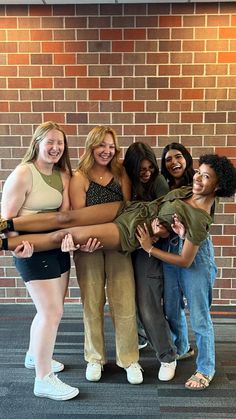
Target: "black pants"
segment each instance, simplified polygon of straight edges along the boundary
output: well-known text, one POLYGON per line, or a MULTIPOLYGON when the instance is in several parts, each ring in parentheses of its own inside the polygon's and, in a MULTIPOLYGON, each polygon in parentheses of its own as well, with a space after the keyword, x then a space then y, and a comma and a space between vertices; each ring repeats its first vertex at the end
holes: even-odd
POLYGON ((176 348, 172 340, 171 334, 168 323, 164 316, 162 303, 163 291, 163 273, 161 261, 153 257, 149 257, 148 253, 141 249, 139 249, 132 253, 132 257, 135 277, 136 291, 136 299, 138 314, 141 321, 147 337, 156 353, 157 357, 160 362, 171 362, 175 359, 176 353, 176 348))

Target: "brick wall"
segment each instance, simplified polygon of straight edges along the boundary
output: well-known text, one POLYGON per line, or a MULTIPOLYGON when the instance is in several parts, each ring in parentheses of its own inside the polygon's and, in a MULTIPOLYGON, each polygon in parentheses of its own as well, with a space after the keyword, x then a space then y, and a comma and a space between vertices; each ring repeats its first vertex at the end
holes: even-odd
MULTIPOLYGON (((33 132, 37 125, 46 120, 54 120, 63 126, 68 136, 71 157, 74 168, 82 152, 86 135, 91 128, 98 124, 111 124, 117 131, 120 143, 124 150, 133 141, 146 141, 155 149, 158 160, 164 145, 173 141, 181 142, 188 147, 195 161, 201 153, 213 152, 229 156, 236 164, 236 3, 161 4, 32 6, 0 6, 0 171, 1 187, 11 171, 20 161, 30 141, 33 132)), ((214 304, 236 304, 235 199, 221 200, 217 211, 216 222, 212 229, 216 258, 219 270, 214 292, 214 304)), ((12 263, 11 253, 7 252, 0 258, 0 303, 21 302, 30 301, 22 281, 17 275, 12 263)), ((78 301, 79 293, 73 268, 67 301, 78 301)))

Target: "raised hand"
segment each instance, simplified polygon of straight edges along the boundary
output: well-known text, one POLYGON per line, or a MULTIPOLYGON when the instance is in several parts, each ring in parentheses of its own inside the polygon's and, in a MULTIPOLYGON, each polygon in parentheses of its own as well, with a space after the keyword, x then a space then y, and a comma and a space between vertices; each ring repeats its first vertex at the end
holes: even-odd
POLYGON ((182 239, 186 238, 185 237, 186 231, 185 227, 180 221, 177 215, 178 214, 174 214, 173 219, 173 224, 171 224, 171 226, 174 232, 182 239))
POLYGON ((27 241, 22 241, 22 243, 15 248, 14 252, 12 252, 15 257, 20 258, 27 258, 31 257, 34 251, 34 246, 32 245, 27 241))
POLYGON ((100 242, 95 238, 89 238, 89 239, 86 244, 82 245, 77 244, 76 246, 74 243, 73 238, 71 234, 69 232, 64 238, 62 241, 61 248, 62 251, 65 252, 74 251, 79 249, 84 252, 88 252, 90 253, 94 252, 94 251, 102 248, 103 247, 100 242))

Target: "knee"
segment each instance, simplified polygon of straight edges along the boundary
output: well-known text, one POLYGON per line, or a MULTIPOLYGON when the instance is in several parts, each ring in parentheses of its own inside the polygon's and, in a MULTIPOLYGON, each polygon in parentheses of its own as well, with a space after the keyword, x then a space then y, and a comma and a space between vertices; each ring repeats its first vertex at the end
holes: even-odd
POLYGON ((54 306, 48 309, 46 313, 45 311, 45 321, 51 325, 53 327, 58 326, 60 322, 63 315, 63 306, 60 304, 56 305, 58 306, 54 306))

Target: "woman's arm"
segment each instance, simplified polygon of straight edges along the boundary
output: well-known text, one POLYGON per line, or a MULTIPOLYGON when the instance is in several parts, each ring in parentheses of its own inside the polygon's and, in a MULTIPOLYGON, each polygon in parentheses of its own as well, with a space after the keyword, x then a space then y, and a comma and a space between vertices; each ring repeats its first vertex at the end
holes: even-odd
POLYGON ((1 207, 1 213, 3 217, 7 219, 17 217, 24 203, 28 193, 30 192, 32 185, 32 177, 29 168, 20 164, 9 176, 6 181, 3 188, 1 207))
POLYGON ((138 226, 136 236, 141 246, 149 255, 157 258, 164 262, 170 263, 176 265, 180 267, 187 268, 191 266, 199 248, 199 246, 193 245, 190 241, 186 239, 184 243, 182 251, 180 255, 169 253, 155 247, 153 247, 151 238, 148 230, 146 224, 144 224, 144 227, 138 226))
POLYGON ((86 193, 88 189, 89 185, 89 181, 81 172, 77 171, 75 171, 70 181, 69 191, 69 195, 72 209, 75 210, 86 207, 86 193))

